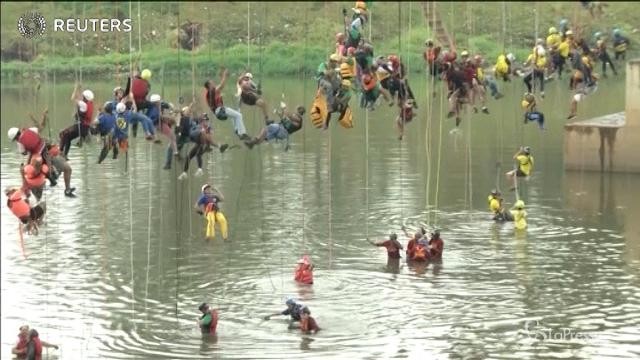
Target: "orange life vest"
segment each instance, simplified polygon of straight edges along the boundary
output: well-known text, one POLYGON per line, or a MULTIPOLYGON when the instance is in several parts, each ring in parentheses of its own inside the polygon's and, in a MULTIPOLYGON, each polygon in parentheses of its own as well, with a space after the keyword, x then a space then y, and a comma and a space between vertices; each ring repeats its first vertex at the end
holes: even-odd
POLYGON ((412 260, 417 261, 426 261, 428 258, 428 252, 427 248, 423 245, 418 243, 414 249, 414 253, 413 258, 412 260))
POLYGON ((16 190, 10 195, 8 199, 7 204, 12 213, 18 218, 22 220, 24 218, 30 218, 30 207, 28 203, 23 199, 23 194, 21 190, 16 190))

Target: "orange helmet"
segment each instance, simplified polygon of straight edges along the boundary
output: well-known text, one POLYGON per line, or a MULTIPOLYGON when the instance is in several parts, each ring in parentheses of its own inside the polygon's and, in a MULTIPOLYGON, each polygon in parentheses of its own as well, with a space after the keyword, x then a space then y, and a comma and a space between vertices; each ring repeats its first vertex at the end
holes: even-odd
POLYGON ((363 1, 356 1, 355 4, 355 9, 365 10, 365 11, 367 10, 367 6, 365 2, 363 1))

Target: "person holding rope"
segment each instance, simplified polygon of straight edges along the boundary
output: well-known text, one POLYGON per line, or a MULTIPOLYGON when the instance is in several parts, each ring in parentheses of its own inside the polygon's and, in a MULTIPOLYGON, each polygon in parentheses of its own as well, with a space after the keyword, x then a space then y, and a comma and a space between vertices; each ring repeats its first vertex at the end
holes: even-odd
POLYGON ((38 231, 38 225, 42 223, 43 218, 46 212, 46 206, 45 202, 39 202, 35 205, 31 205, 29 201, 29 196, 20 187, 9 187, 5 189, 5 194, 7 197, 7 206, 10 210, 21 222, 26 228, 27 233, 37 235, 38 231))
POLYGON ((220 120, 224 121, 230 118, 232 119, 234 130, 237 136, 243 141, 251 139, 247 132, 243 121, 243 117, 241 113, 229 107, 224 106, 222 95, 222 91, 226 83, 228 75, 228 70, 223 67, 219 84, 217 85, 211 80, 205 81, 204 86, 205 90, 203 95, 205 102, 214 115, 220 120))
POLYGON ((282 107, 279 113, 280 119, 279 123, 270 124, 263 128, 257 136, 250 140, 245 141, 245 145, 251 150, 254 146, 266 141, 277 140, 281 140, 286 142, 285 147, 285 151, 288 151, 289 147, 289 136, 298 131, 302 128, 303 116, 307 110, 302 105, 298 106, 295 113, 288 112, 286 109, 286 104, 283 103, 284 107, 282 107))
POLYGON ((268 106, 266 102, 262 96, 262 92, 259 86, 256 85, 253 81, 253 75, 247 72, 240 76, 237 81, 237 85, 239 93, 240 101, 240 105, 243 103, 250 106, 257 106, 261 109, 264 116, 265 122, 267 124, 271 123, 268 117, 268 106))
POLYGON ((213 130, 209 121, 208 115, 205 112, 201 117, 193 122, 189 134, 189 138, 194 144, 187 158, 185 159, 184 170, 178 178, 180 180, 186 179, 188 176, 189 162, 195 157, 197 162, 198 168, 194 176, 201 176, 203 173, 203 161, 202 157, 204 153, 211 150, 210 147, 213 146, 219 149, 220 153, 224 153, 230 145, 226 144, 222 144, 220 145, 213 140, 213 130))
POLYGON ((220 203, 224 201, 224 196, 217 188, 205 183, 201 189, 202 192, 194 206, 194 207, 198 213, 204 216, 207 221, 206 230, 206 240, 211 240, 215 239, 215 223, 217 222, 220 226, 221 233, 224 241, 228 240, 228 224, 226 218, 220 209, 220 203))
POLYGON ((79 145, 81 145, 83 140, 89 135, 90 126, 93 120, 94 105, 93 103, 94 95, 92 91, 88 89, 86 89, 80 93, 80 84, 76 82, 71 98, 76 107, 76 111, 74 115, 75 123, 66 128, 59 133, 60 141, 60 148, 66 160, 68 160, 68 154, 70 150, 72 140, 80 137, 79 145))
POLYGON ((511 181, 513 186, 510 190, 515 190, 515 177, 521 177, 528 178, 531 174, 533 167, 534 163, 534 159, 531 153, 530 147, 526 146, 520 148, 517 153, 512 158, 517 161, 517 168, 513 170, 506 173, 507 178, 511 181))

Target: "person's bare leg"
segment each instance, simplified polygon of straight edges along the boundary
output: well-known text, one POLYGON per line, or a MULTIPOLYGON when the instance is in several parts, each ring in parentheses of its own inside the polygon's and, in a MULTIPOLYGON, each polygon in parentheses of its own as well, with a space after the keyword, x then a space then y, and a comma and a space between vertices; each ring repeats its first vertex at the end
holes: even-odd
POLYGON ((63 169, 63 174, 65 186, 65 190, 69 190, 71 188, 70 186, 70 182, 72 171, 72 170, 69 164, 65 162, 63 169))
POLYGON ((404 124, 403 120, 401 116, 398 116, 396 119, 396 125, 398 132, 398 139, 401 140, 403 139, 404 128, 404 124))
POLYGON ((264 99, 261 98, 256 101, 256 106, 260 107, 263 113, 265 120, 269 119, 268 118, 268 106, 264 99))

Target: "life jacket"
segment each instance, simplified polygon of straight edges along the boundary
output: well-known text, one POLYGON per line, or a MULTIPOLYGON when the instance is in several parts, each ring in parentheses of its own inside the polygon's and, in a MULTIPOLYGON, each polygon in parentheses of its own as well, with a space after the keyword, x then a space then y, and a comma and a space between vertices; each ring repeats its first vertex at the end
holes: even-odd
MULTIPOLYGON (((211 316, 211 321, 209 325, 207 326, 201 326, 202 333, 207 333, 211 335, 215 334, 219 317, 217 310, 213 309, 208 312, 211 316)), ((200 318, 202 318, 207 315, 205 314, 200 318)))
POLYGON ((405 107, 403 106, 400 112, 401 119, 405 122, 412 120, 413 116, 414 116, 412 107, 405 107))
POLYGON ((305 284, 313 284, 313 273, 308 264, 298 264, 295 271, 294 277, 295 281, 305 284))
POLYGON ((134 100, 136 104, 140 104, 144 102, 149 91, 149 83, 145 80, 139 77, 135 77, 132 81, 131 86, 131 91, 133 94, 134 100))
POLYGON ((23 192, 20 190, 16 190, 9 196, 7 201, 7 205, 11 211, 18 219, 22 219, 26 217, 30 217, 30 207, 28 203, 23 198, 23 192))
POLYGON ((418 243, 415 247, 414 249, 413 256, 412 260, 417 261, 425 261, 429 258, 429 253, 427 247, 422 244, 418 243))
POLYGON ((26 345, 29 346, 34 346, 35 350, 34 352, 35 356, 35 360, 41 360, 42 358, 42 344, 38 336, 31 338, 31 344, 26 345))
POLYGON ((310 115, 313 125, 317 128, 322 128, 324 125, 328 115, 328 108, 326 98, 323 93, 321 89, 319 89, 315 97, 311 107, 310 115))
POLYGON ((211 200, 205 207, 205 214, 213 211, 214 212, 220 211, 216 201, 215 200, 211 200))
POLYGON ((78 121, 84 126, 85 126, 89 127, 91 124, 93 115, 94 107, 93 101, 87 101, 83 100, 87 106, 86 112, 82 112, 78 111, 77 114, 78 121))
POLYGON ((51 157, 55 157, 59 155, 60 154, 60 150, 59 145, 55 144, 54 145, 50 145, 52 146, 47 150, 47 152, 51 157))
POLYGON ((353 117, 352 113, 351 108, 347 106, 339 120, 339 124, 343 127, 348 129, 353 128, 353 117))
POLYGON ((219 107, 223 106, 223 102, 221 93, 219 92, 214 88, 213 90, 207 90, 206 95, 207 103, 210 109, 213 111, 219 107))
POLYGON ((24 167, 25 181, 30 188, 39 188, 44 186, 46 179, 46 175, 48 172, 48 167, 46 164, 42 164, 39 174, 35 174, 35 167, 30 164, 24 167))
POLYGON ((20 131, 20 135, 17 141, 22 144, 26 151, 32 154, 37 154, 41 153, 45 145, 45 143, 41 137, 35 131, 25 128, 20 131))
POLYGON ((349 79, 353 78, 354 74, 352 71, 352 67, 348 64, 345 62, 344 62, 340 64, 340 73, 341 79, 345 80, 346 79, 351 80, 349 79))
POLYGON ((430 48, 425 51, 425 58, 430 65, 433 65, 437 58, 439 54, 439 49, 438 49, 434 47, 432 48, 430 48))
POLYGON ((376 78, 368 74, 363 77, 362 86, 365 91, 370 91, 374 89, 376 87, 377 83, 376 78))

